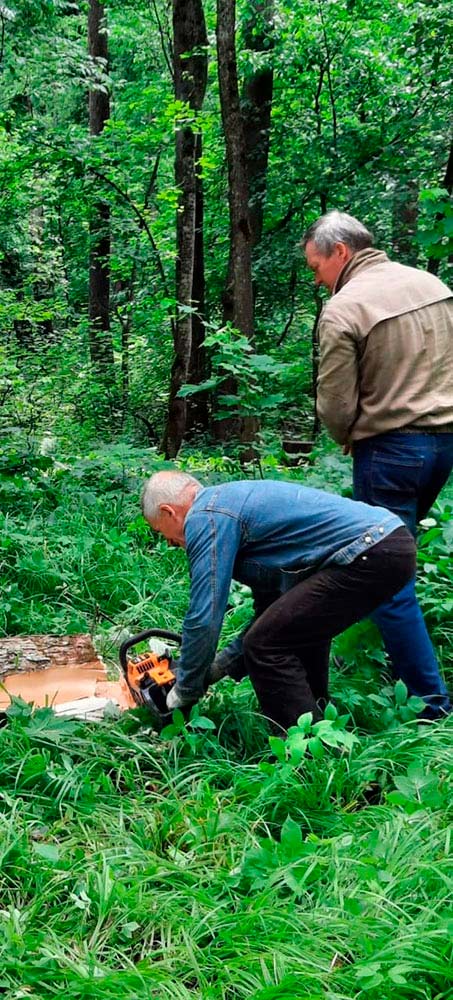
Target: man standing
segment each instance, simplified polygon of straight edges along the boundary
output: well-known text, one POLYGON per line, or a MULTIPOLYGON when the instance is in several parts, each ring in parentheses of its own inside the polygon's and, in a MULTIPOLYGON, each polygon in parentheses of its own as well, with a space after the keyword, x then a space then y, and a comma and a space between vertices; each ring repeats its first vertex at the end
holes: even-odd
POLYGON ((177 682, 166 698, 169 710, 196 702, 216 675, 211 672, 232 578, 252 587, 256 616, 250 627, 222 653, 222 671, 238 679, 249 674, 264 715, 283 731, 295 724, 302 713, 312 711, 314 719, 322 718, 322 704, 327 701, 330 639, 369 613, 398 590, 413 576, 415 569, 415 546, 411 535, 397 516, 386 510, 293 483, 266 481, 230 482, 206 488, 188 474, 177 472, 157 472, 145 485, 142 501, 143 514, 155 531, 162 533, 169 543, 186 548, 191 582, 189 608, 183 623, 181 655, 177 668, 177 682))
MULTIPOLYGON (((319 324, 320 355, 317 412, 335 440, 353 455, 354 498, 384 507, 398 514, 415 537, 417 522, 427 514, 453 467, 453 292, 436 277, 425 272, 390 261, 385 253, 373 248, 373 236, 356 218, 333 210, 315 221, 302 238, 308 265, 314 272, 316 285, 324 285, 333 294, 322 311, 319 324)), ((415 576, 398 595, 374 614, 396 674, 403 679, 411 692, 424 697, 430 707, 428 717, 436 717, 451 708, 421 612, 415 601, 415 576)))

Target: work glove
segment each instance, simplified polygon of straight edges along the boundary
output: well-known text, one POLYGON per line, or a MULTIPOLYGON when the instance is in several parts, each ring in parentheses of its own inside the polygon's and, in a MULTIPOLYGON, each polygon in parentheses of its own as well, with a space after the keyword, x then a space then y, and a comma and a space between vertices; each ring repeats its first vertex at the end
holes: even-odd
POLYGON ((193 704, 197 699, 186 696, 179 691, 177 684, 175 684, 168 693, 166 699, 166 704, 169 711, 173 711, 176 709, 182 709, 193 704))
POLYGON ((216 683, 224 677, 229 675, 230 658, 223 658, 220 652, 214 659, 207 673, 205 681, 206 687, 216 683))

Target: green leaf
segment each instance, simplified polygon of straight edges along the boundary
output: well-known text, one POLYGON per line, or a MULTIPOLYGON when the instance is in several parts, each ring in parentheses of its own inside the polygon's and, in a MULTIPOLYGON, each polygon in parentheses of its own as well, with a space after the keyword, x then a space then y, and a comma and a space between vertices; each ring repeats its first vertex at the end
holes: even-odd
POLYGON ((216 389, 225 379, 219 376, 208 379, 201 383, 195 384, 184 384, 179 390, 177 394, 177 398, 184 398, 204 391, 208 391, 212 389, 216 389))
POLYGON ((303 732, 297 732, 288 736, 287 743, 291 751, 299 751, 304 754, 305 754, 308 742, 307 738, 303 732))
POLYGON ((213 731, 216 727, 215 723, 209 718, 201 715, 198 715, 190 719, 189 725, 194 728, 213 731))
POLYGON ((307 712, 298 717, 297 722, 297 727, 304 733, 308 733, 312 724, 313 720, 313 716, 312 712, 307 712))
POLYGON ((380 971, 381 967, 381 963, 369 963, 368 965, 356 968, 355 973, 356 977, 360 979, 367 979, 374 978, 380 971))
POLYGON ((396 683, 394 689, 396 705, 401 706, 407 703, 408 693, 407 685, 400 679, 396 683))
POLYGON ((424 700, 417 696, 413 696, 408 697, 407 706, 416 715, 420 713, 426 708, 426 704, 424 700))
POLYGON ((300 856, 302 845, 302 833, 300 827, 289 815, 283 825, 281 831, 280 842, 286 858, 292 858, 300 856))
POLYGON ((270 736, 268 740, 271 751, 280 762, 284 762, 286 759, 286 744, 284 740, 280 737, 276 737, 270 736))
POLYGON ((411 970, 408 966, 398 965, 393 967, 388 970, 388 975, 392 982, 398 985, 406 985, 408 982, 405 973, 411 970))
POLYGON ((59 861, 60 855, 59 849, 57 845, 48 843, 41 843, 33 843, 33 850, 35 854, 49 862, 56 863, 59 861))
POLYGON ((322 759, 325 755, 325 750, 323 744, 319 738, 315 736, 308 740, 308 749, 312 756, 316 759, 322 759))

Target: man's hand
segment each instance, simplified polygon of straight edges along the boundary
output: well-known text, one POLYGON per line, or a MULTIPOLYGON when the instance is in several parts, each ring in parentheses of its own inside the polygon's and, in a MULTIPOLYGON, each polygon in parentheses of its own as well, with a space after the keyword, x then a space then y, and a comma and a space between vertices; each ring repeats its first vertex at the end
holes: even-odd
POLYGON ((206 687, 216 683, 227 675, 228 677, 230 662, 226 657, 222 657, 222 654, 217 654, 212 663, 207 673, 205 681, 206 687))
POLYGON ((194 704, 197 699, 186 697, 178 690, 177 684, 175 684, 168 693, 166 700, 167 708, 172 711, 178 708, 181 709, 193 704, 194 704))

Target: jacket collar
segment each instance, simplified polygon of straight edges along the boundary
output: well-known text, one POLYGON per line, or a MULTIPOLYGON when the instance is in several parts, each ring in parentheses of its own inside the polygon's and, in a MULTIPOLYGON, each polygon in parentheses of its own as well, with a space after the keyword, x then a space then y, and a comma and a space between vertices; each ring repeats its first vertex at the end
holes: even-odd
POLYGON ((338 277, 332 292, 332 295, 336 294, 346 284, 358 273, 376 265, 388 262, 389 259, 386 252, 369 247, 355 253, 343 268, 338 277))

